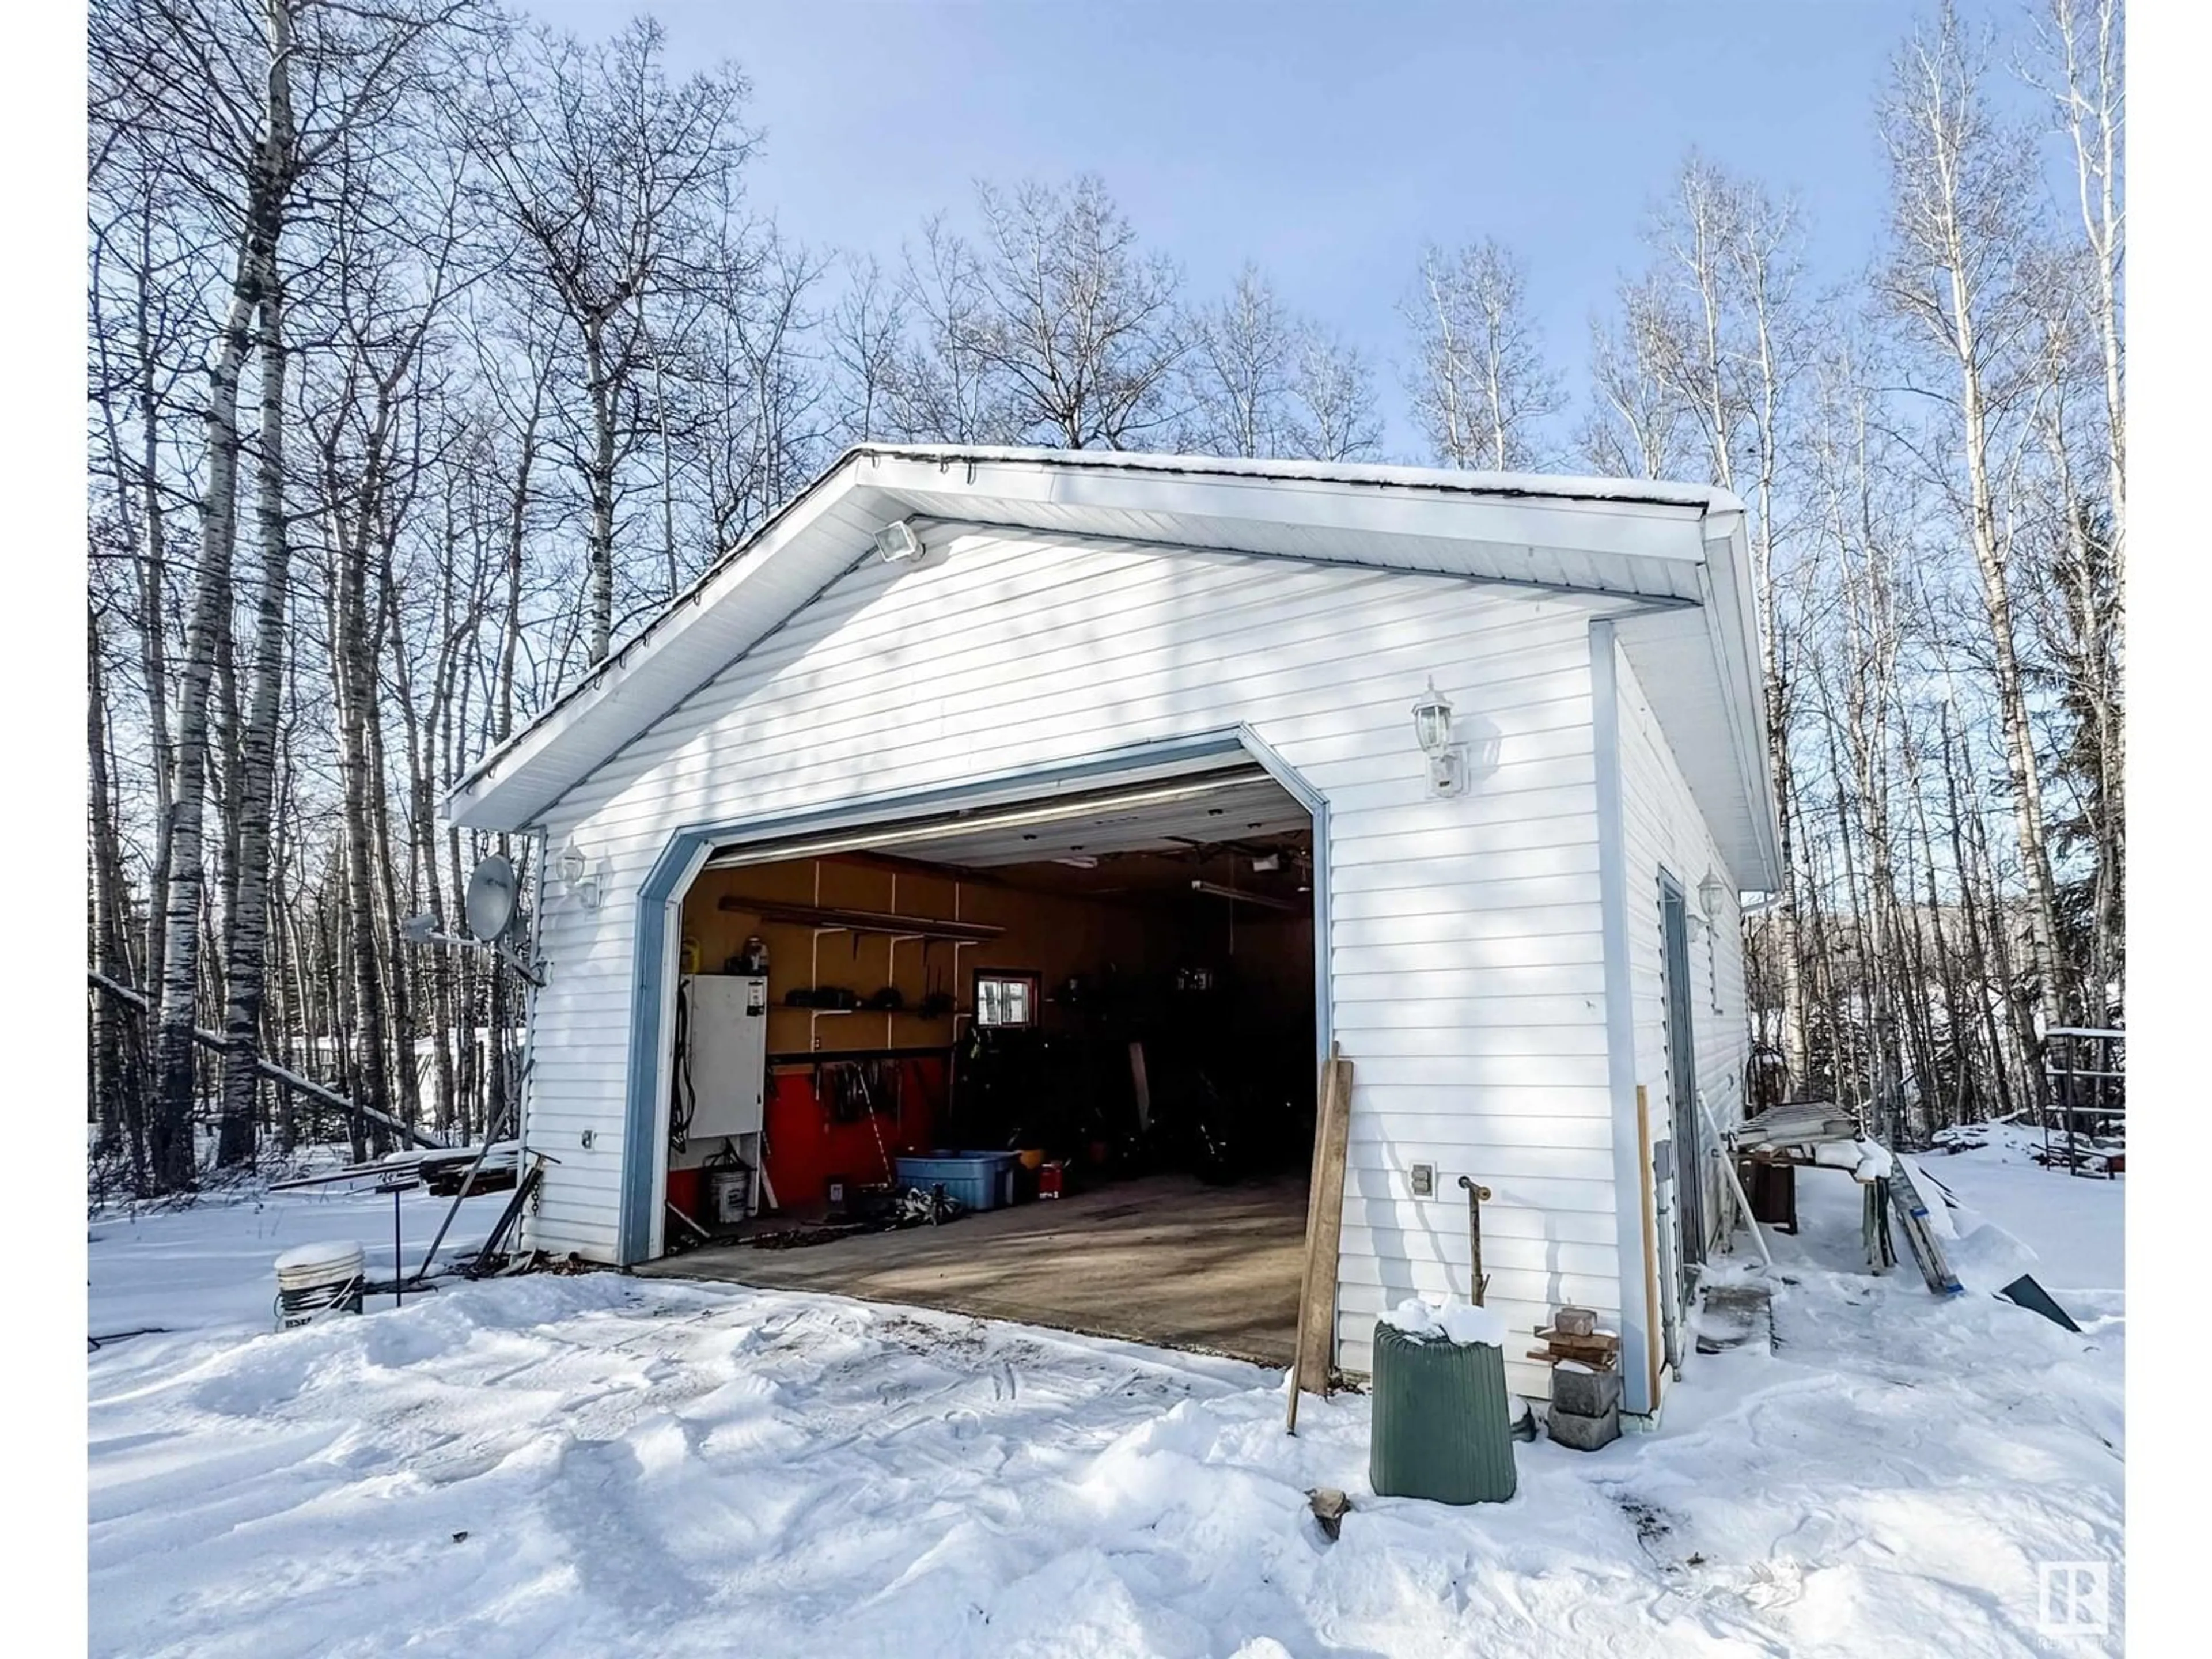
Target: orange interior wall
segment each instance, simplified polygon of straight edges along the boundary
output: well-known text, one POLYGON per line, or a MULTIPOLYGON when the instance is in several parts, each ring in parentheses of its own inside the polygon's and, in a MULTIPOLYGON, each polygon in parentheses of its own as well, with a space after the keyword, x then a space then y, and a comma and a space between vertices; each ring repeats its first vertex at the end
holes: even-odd
MULTIPOLYGON (((931 988, 951 992, 963 1012, 972 1006, 972 977, 979 969, 1038 973, 1046 990, 1077 973, 1139 972, 1171 965, 1176 939, 1138 914, 1111 903, 883 866, 847 857, 703 872, 684 902, 683 934, 697 943, 702 971, 721 972, 750 934, 761 937, 769 951, 769 1053, 773 1057, 950 1047, 956 1038, 952 1018, 925 1018, 914 1011, 931 988), (724 897, 739 897, 996 925, 1006 930, 998 939, 955 949, 951 943, 815 931, 807 924, 764 921, 756 912, 721 908, 724 897), (842 986, 864 998, 894 983, 905 999, 907 1012, 822 1012, 784 1004, 793 987, 842 986)), ((1048 1004, 1042 1014, 1049 1027, 1055 1013, 1048 1004)))
MULTIPOLYGON (((704 972, 722 972, 757 934, 769 951, 769 1078, 766 1174, 781 1206, 799 1211, 821 1204, 830 1176, 866 1184, 885 1179, 885 1159, 937 1146, 951 1085, 950 1055, 961 1027, 952 1016, 926 1018, 914 1011, 932 989, 951 992, 963 1015, 972 1007, 972 977, 979 969, 1035 972, 1047 991, 1076 973, 1146 972, 1170 965, 1181 945, 1176 928, 1109 902, 1026 890, 849 858, 828 858, 702 872, 684 902, 683 933, 704 972), (755 910, 723 908, 725 897, 888 913, 923 920, 956 920, 1003 927, 1000 938, 955 950, 949 941, 920 941, 815 929, 805 923, 765 920, 755 910), (902 1111, 897 1120, 834 1123, 815 1095, 813 1060, 879 1053, 901 1050, 902 1111), (895 983, 907 1002, 905 1011, 830 1012, 786 1005, 792 988, 841 985, 863 998, 895 983)), ((1060 1021, 1061 1012, 1048 1000, 1039 1015, 1048 1030, 1060 1021)))

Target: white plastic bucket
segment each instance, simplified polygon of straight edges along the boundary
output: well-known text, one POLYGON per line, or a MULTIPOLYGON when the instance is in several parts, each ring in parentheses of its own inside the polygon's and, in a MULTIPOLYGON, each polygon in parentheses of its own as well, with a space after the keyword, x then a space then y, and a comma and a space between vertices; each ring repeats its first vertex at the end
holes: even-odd
POLYGON ((276 1308, 276 1328, 280 1331, 309 1324, 331 1313, 358 1314, 362 1311, 365 1256, 362 1245, 349 1240, 301 1244, 279 1256, 275 1264, 277 1288, 276 1308))

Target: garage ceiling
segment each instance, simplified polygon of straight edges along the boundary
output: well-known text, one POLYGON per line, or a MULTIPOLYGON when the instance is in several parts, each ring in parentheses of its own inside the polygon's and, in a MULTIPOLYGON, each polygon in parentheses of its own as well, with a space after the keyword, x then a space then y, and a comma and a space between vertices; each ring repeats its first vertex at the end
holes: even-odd
POLYGON ((1192 881, 1201 880, 1295 901, 1310 881, 1310 821, 1306 810, 1265 771, 1250 765, 1194 777, 1167 778, 1107 790, 854 829, 796 841, 719 848, 708 867, 729 867, 810 857, 880 854, 904 861, 993 874, 1022 886, 1097 895, 1190 893, 1192 881), (1262 872, 1254 865, 1273 854, 1278 867, 1262 872))
POLYGON ((1024 823, 1003 824, 929 840, 926 846, 907 848, 908 855, 980 870, 1065 858, 1084 858, 1136 852, 1176 852, 1191 847, 1245 840, 1271 842, 1309 829, 1306 811, 1264 772, 1193 796, 1138 802, 1103 803, 1079 814, 1024 823))

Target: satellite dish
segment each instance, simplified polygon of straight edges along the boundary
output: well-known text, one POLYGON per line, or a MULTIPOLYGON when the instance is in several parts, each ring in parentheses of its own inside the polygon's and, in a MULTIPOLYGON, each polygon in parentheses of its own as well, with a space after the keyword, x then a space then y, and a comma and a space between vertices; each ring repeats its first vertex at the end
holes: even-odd
POLYGON ((515 919, 518 879, 510 860, 495 853, 483 858, 471 873, 465 898, 465 915, 470 932, 482 941, 491 942, 505 935, 515 919))

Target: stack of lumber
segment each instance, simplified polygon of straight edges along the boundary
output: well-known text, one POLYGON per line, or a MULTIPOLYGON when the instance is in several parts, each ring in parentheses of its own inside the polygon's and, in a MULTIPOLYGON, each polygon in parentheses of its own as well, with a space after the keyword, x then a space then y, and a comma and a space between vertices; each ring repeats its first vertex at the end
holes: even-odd
POLYGON ((420 1154, 416 1163, 421 1180, 430 1193, 447 1197, 459 1195, 466 1179, 471 1195, 514 1188, 519 1177, 520 1143, 509 1141, 495 1144, 477 1164, 478 1149, 465 1147, 420 1154))
POLYGON ((1727 1137, 1734 1151, 1750 1157, 1784 1152, 1788 1149, 1858 1139, 1863 1132, 1856 1116, 1839 1106, 1826 1102, 1799 1102, 1777 1105, 1732 1128, 1727 1137))
POLYGON ((1555 1364, 1570 1360, 1594 1370, 1607 1371, 1617 1368, 1621 1341, 1617 1333, 1596 1329, 1592 1310, 1569 1306, 1556 1310, 1552 1325, 1538 1328, 1534 1334, 1548 1345, 1544 1348, 1528 1350, 1528 1358, 1555 1364))
POLYGON ((1618 1334, 1597 1329, 1593 1310, 1564 1305, 1555 1310, 1551 1323, 1534 1333, 1548 1345, 1542 1350, 1530 1350, 1530 1356, 1553 1366, 1551 1402, 1547 1413, 1547 1427, 1552 1440, 1577 1450, 1595 1451, 1619 1437, 1622 1382, 1618 1369, 1620 1346, 1618 1334))

